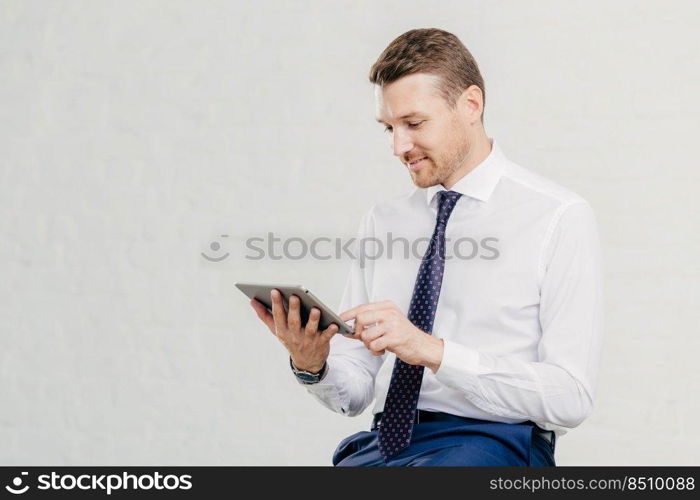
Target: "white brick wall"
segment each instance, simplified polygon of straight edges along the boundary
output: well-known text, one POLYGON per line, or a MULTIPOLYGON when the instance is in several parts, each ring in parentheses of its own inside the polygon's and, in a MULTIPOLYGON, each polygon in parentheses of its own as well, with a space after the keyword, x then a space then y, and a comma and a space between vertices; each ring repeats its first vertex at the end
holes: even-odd
POLYGON ((252 279, 304 283, 333 305, 338 304, 348 261, 246 261, 244 238, 272 231, 288 236, 350 236, 370 204, 412 187, 373 119, 372 89, 366 80, 369 67, 387 43, 408 28, 435 26, 457 33, 477 58, 487 85, 486 129, 512 159, 580 192, 597 211, 606 260, 606 343, 596 411, 583 425, 561 439, 556 453, 559 465, 697 464, 700 435, 697 429, 699 291, 698 170, 691 152, 699 127, 697 37, 700 9, 694 1, 462 1, 433 3, 410 1, 315 2, 15 1, 0 3, 0 402, 0 463, 4 465, 327 464, 339 439, 369 426, 369 412, 352 420, 323 409, 290 378, 283 347, 262 327, 233 282, 252 279), (218 265, 199 256, 216 239, 233 254, 218 265))

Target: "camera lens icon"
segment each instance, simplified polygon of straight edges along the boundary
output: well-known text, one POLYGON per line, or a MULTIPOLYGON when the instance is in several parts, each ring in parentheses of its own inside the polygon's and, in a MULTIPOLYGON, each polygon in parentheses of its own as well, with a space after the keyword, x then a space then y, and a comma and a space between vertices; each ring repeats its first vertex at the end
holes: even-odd
POLYGON ((14 494, 23 494, 29 489, 29 485, 27 485, 22 488, 21 487, 23 480, 22 476, 27 476, 29 472, 21 472, 21 476, 18 476, 12 479, 12 484, 14 487, 8 485, 5 486, 6 490, 14 494))

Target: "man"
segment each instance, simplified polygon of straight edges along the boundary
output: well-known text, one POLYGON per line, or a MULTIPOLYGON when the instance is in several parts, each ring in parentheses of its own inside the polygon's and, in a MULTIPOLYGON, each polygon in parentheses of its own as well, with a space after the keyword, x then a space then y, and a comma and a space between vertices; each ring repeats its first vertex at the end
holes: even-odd
POLYGON ((335 325, 318 333, 318 311, 313 311, 306 326, 299 321, 299 301, 292 296, 287 314, 278 292, 272 292, 272 315, 258 302, 251 302, 260 318, 289 350, 292 370, 315 398, 333 411, 350 416, 358 415, 376 398, 372 428, 344 438, 333 455, 334 466, 379 465, 499 465, 554 466, 555 437, 580 424, 592 411, 600 353, 602 320, 600 254, 595 218, 589 204, 576 194, 509 161, 483 128, 484 82, 472 55, 454 35, 438 29, 419 29, 402 34, 386 48, 370 71, 370 81, 375 85, 378 120, 390 135, 393 152, 402 162, 417 188, 411 193, 375 205, 364 218, 359 234, 360 242, 369 238, 415 241, 431 238, 424 255, 409 259, 389 255, 352 266, 341 304, 341 319, 355 322, 355 335, 336 335, 335 325))

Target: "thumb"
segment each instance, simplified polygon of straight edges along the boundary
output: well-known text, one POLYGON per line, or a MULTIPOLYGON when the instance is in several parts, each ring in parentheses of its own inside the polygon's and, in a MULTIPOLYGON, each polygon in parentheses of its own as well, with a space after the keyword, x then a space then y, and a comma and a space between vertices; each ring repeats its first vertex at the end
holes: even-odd
POLYGON ((266 325, 270 331, 274 334, 276 330, 273 316, 272 315, 263 304, 253 298, 250 303, 257 315, 266 325))

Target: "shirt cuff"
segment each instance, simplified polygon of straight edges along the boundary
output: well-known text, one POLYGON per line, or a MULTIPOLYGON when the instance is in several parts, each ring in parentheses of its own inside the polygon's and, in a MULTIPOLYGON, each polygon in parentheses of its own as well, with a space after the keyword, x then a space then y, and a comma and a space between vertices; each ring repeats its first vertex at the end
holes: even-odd
POLYGON ((478 386, 479 364, 479 355, 478 351, 447 339, 443 339, 444 344, 442 361, 435 375, 436 379, 445 385, 454 389, 465 391, 475 390, 478 386))
POLYGON ((335 412, 342 414, 346 414, 347 400, 347 395, 342 384, 343 377, 342 370, 338 368, 337 360, 333 360, 329 356, 327 370, 323 379, 317 383, 311 384, 305 384, 297 379, 298 383, 308 390, 306 391, 310 394, 325 406, 335 412))

